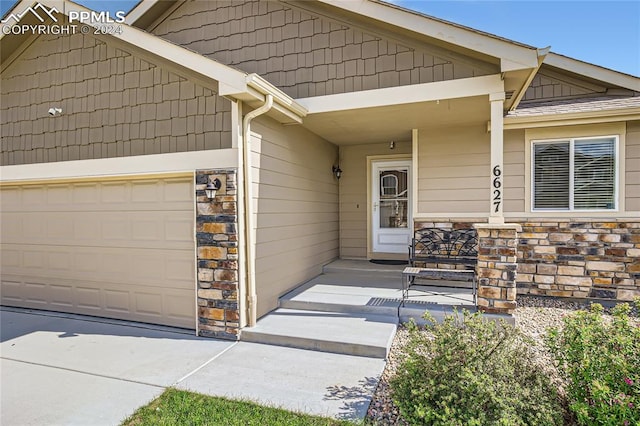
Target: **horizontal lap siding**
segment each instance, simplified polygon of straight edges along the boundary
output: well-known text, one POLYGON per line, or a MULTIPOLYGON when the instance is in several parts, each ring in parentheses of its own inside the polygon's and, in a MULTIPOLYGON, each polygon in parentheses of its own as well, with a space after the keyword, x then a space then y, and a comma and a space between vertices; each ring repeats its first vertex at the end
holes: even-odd
MULTIPOLYGON (((376 28, 361 29, 341 17, 336 20, 274 1, 250 1, 240 2, 218 1, 195 1, 184 3, 151 31, 155 34, 223 63, 245 71, 259 74, 294 98, 325 95, 363 90, 472 77, 500 72, 498 67, 470 58, 462 58, 450 52, 443 54, 439 48, 432 51, 424 43, 410 42, 406 43, 376 34, 376 28)), ((301 7, 312 6, 311 2, 300 2, 301 7)))
POLYGON ((503 181, 504 185, 504 198, 505 202, 504 209, 505 212, 525 212, 525 134, 524 130, 508 130, 504 132, 504 168, 505 172, 503 181))
POLYGON ((419 131, 418 186, 418 213, 478 213, 483 214, 488 210, 490 139, 484 128, 476 126, 453 129, 427 129, 419 131))
POLYGON ((252 123, 253 177, 254 203, 256 214, 256 281, 258 297, 258 315, 262 316, 277 307, 278 297, 305 281, 320 273, 322 266, 338 256, 338 190, 336 181, 330 170, 337 156, 337 148, 333 145, 300 127, 282 126, 267 118, 259 118, 252 123))
POLYGON ((18 59, 2 72, 1 80, 1 165, 10 165, 117 157, 226 148, 231 147, 231 125, 230 102, 218 96, 211 90, 197 85, 163 69, 86 35, 77 34, 60 36, 40 36, 18 59), (53 118, 47 113, 50 107, 62 107, 63 113, 53 118))
POLYGON ((389 143, 377 144, 349 145, 340 147, 340 166, 343 172, 340 182, 340 257, 345 258, 367 258, 367 216, 368 212, 367 197, 368 186, 367 177, 367 156, 376 155, 411 154, 411 144, 407 142, 396 142, 395 149, 389 150, 389 143))
POLYGON ((626 172, 625 180, 626 188, 626 210, 640 212, 640 121, 627 122, 626 147, 625 172, 626 172))

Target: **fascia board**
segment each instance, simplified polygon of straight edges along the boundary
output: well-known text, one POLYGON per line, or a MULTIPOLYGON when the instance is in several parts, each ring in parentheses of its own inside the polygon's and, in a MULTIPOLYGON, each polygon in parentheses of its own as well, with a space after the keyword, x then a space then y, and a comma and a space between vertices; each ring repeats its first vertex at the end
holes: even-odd
POLYGON ((600 81, 612 84, 631 90, 640 92, 640 78, 580 61, 550 52, 545 58, 544 63, 551 66, 572 72, 600 81))
POLYGON ((492 37, 423 16, 415 15, 404 11, 365 0, 317 0, 323 3, 380 21, 384 22, 445 42, 501 59, 501 66, 506 67, 502 71, 530 68, 538 66, 536 49, 517 45, 508 41, 492 37))
POLYGON ((132 25, 139 19, 149 11, 159 0, 141 0, 135 7, 128 12, 126 16, 125 21, 128 25, 132 25))
POLYGON ((427 83, 338 94, 296 99, 298 103, 307 109, 310 114, 396 105, 486 95, 493 93, 504 92, 504 84, 499 74, 431 83, 427 83))
POLYGON ((597 123, 640 120, 640 107, 634 108, 630 108, 600 111, 595 111, 560 114, 550 114, 533 116, 509 117, 504 118, 504 130, 552 126, 597 123))

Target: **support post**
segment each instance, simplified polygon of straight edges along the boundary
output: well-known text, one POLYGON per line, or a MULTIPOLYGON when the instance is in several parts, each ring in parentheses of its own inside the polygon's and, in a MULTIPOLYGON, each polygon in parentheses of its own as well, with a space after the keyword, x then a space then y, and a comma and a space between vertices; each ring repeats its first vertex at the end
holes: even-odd
POLYGON ((499 224, 504 223, 503 207, 504 205, 504 186, 503 177, 504 173, 503 156, 503 105, 505 98, 505 92, 491 93, 489 97, 490 103, 491 116, 490 127, 490 139, 491 143, 490 152, 491 169, 490 174, 490 206, 489 223, 499 224))
POLYGON ((518 234, 522 229, 520 224, 490 224, 475 224, 478 236, 478 258, 476 270, 476 274, 478 281, 478 290, 477 305, 480 310, 490 313, 514 314, 516 306, 517 251, 518 241, 518 234))

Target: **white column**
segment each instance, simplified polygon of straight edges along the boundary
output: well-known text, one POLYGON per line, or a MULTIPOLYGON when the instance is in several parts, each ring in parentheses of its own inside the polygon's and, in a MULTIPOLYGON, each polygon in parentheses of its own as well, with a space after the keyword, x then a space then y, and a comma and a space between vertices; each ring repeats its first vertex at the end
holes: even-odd
POLYGON ((490 181, 490 208, 489 223, 504 223, 503 209, 504 203, 504 182, 503 178, 504 174, 503 155, 503 105, 505 98, 505 92, 497 92, 489 95, 491 107, 490 135, 491 147, 490 162, 491 160, 490 181))

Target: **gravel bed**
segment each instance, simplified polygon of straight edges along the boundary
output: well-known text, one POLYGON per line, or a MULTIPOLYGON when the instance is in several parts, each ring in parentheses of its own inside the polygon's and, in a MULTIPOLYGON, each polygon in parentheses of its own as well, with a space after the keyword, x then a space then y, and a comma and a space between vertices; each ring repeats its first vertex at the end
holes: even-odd
MULTIPOLYGON (((590 304, 586 303, 548 298, 522 296, 517 298, 518 305, 515 315, 517 327, 533 339, 535 343, 534 350, 537 354, 542 366, 548 371, 554 382, 561 388, 562 382, 553 366, 551 357, 544 346, 543 338, 547 328, 561 326, 563 316, 573 311, 587 308, 590 304)), ((367 414, 367 422, 374 425, 408 425, 400 416, 398 409, 390 398, 389 380, 394 376, 403 355, 402 349, 407 343, 409 334, 406 328, 400 326, 391 347, 386 366, 374 395, 367 414)))

